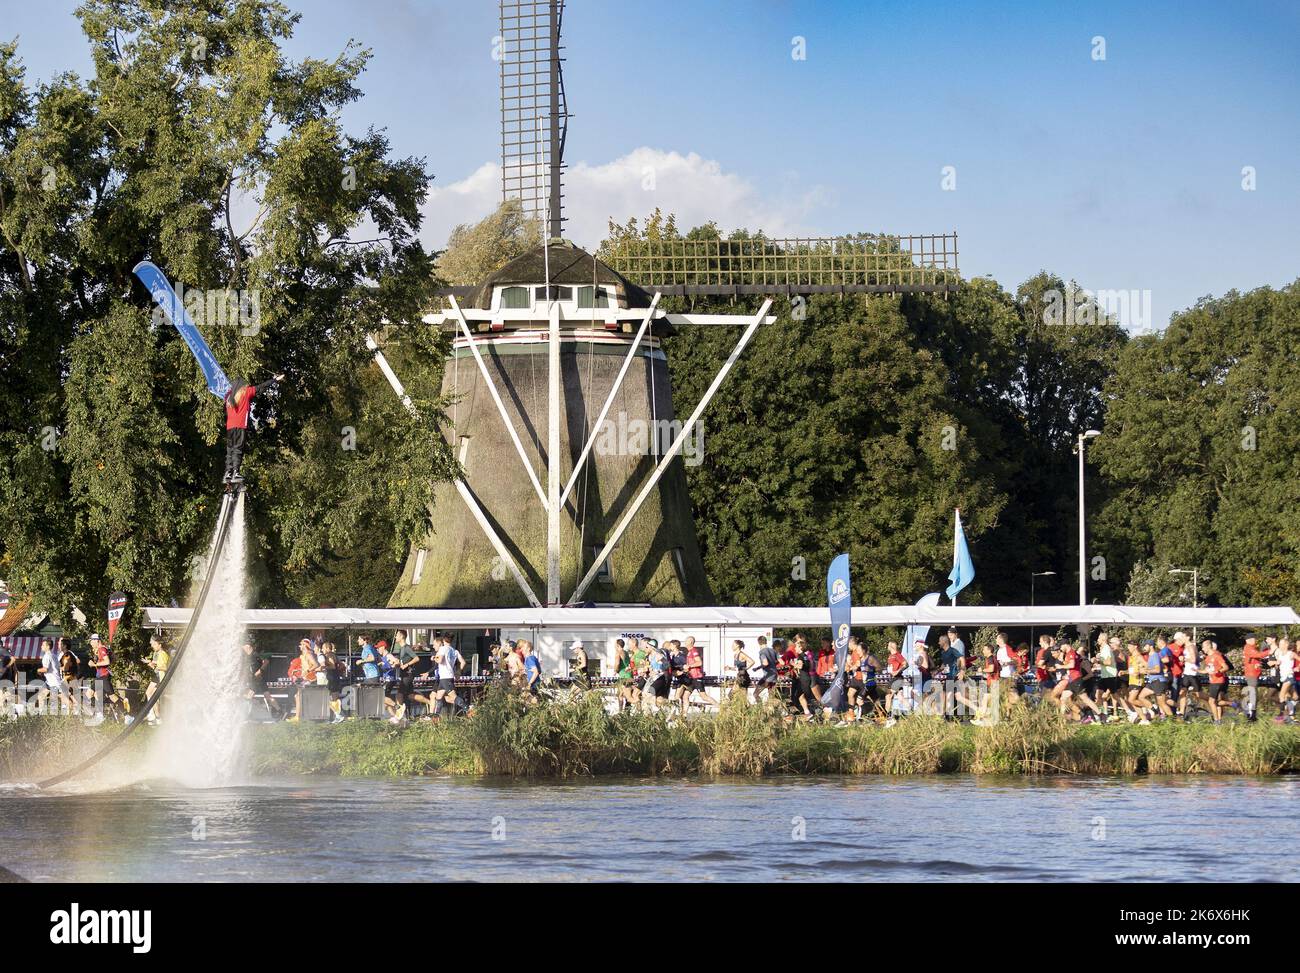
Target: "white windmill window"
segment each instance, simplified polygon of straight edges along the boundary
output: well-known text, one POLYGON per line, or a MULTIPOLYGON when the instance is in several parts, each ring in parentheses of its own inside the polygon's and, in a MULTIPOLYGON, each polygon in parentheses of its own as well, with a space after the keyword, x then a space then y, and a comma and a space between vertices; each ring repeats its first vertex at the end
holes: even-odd
MULTIPOLYGON (((550 300, 561 302, 572 302, 573 298, 573 288, 569 286, 557 285, 550 285, 550 300)), ((544 286, 536 286, 534 290, 536 301, 543 302, 547 300, 547 288, 544 286)))
POLYGON ((412 584, 419 584, 421 580, 424 568, 426 556, 426 549, 422 548, 417 551, 415 564, 412 579, 412 584))
POLYGON ((609 306, 608 294, 605 289, 589 285, 578 288, 578 298, 577 305, 578 309, 588 309, 605 308, 609 306))
POLYGON ((501 289, 501 309, 525 309, 531 307, 529 288, 522 286, 512 286, 501 289))

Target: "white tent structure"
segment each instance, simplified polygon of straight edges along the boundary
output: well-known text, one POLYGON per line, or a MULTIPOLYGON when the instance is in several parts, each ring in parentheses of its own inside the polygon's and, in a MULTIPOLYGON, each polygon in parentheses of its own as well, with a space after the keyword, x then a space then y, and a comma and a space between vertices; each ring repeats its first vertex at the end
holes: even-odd
MULTIPOLYGON (((729 661, 729 639, 743 639, 752 650, 754 636, 782 629, 830 629, 826 607, 671 607, 609 606, 586 608, 556 607, 496 609, 389 609, 385 608, 249 609, 241 612, 240 623, 249 630, 343 630, 369 633, 398 629, 441 631, 499 630, 508 638, 529 638, 538 648, 546 672, 564 673, 566 648, 575 638, 583 639, 592 658, 612 659, 611 639, 630 633, 664 639, 694 635, 704 650, 707 671, 718 674, 729 661)), ((1057 628, 1065 625, 1150 628, 1171 631, 1175 628, 1246 629, 1300 625, 1300 617, 1291 607, 1207 608, 1114 605, 1062 606, 909 606, 853 607, 852 625, 862 628, 929 626, 939 632, 951 625, 966 628, 989 626, 1057 628)), ((190 609, 149 607, 142 611, 146 627, 158 630, 184 628, 190 622, 190 609)))
MULTIPOLYGON (((613 628, 816 628, 830 625, 826 607, 666 607, 612 606, 587 608, 555 607, 496 609, 389 609, 385 608, 247 609, 240 614, 241 623, 250 630, 375 629, 407 628, 443 630, 494 629, 530 629, 599 630, 613 628)), ((1291 607, 1201 608, 1096 605, 1080 606, 908 606, 853 607, 852 624, 856 627, 900 627, 912 625, 979 627, 996 625, 1049 627, 1073 624, 1091 626, 1250 628, 1300 625, 1300 617, 1291 607)), ((190 622, 190 609, 149 607, 142 612, 146 628, 183 629, 190 622)))

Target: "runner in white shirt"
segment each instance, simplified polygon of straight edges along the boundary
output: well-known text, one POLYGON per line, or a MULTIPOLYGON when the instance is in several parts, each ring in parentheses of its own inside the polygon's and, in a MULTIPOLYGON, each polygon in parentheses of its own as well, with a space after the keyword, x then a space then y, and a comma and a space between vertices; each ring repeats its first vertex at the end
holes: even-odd
POLYGON ((1006 639, 1005 633, 999 633, 996 657, 997 661, 1000 666, 1000 676, 1002 680, 1009 680, 1006 688, 1014 694, 1018 691, 1016 680, 1018 665, 1017 657, 1006 639))
POLYGON ((1188 699, 1198 700, 1200 691, 1198 651, 1196 645, 1185 635, 1179 633, 1182 637, 1180 641, 1184 648, 1183 661, 1183 673, 1179 681, 1180 685, 1178 708, 1179 716, 1184 718, 1188 705, 1188 699))
POLYGON ((59 704, 71 705, 71 699, 62 674, 62 652, 53 640, 45 639, 42 643, 41 665, 38 671, 43 676, 51 694, 59 704))
POLYGON ((447 638, 441 638, 435 641, 435 656, 438 687, 434 695, 435 716, 439 715, 444 703, 450 706, 451 715, 455 714, 457 700, 454 681, 457 671, 463 664, 463 658, 447 638))
POLYGON ((1279 701, 1280 711, 1274 722, 1280 723, 1291 722, 1296 708, 1297 696, 1295 679, 1297 658, 1289 639, 1285 637, 1279 640, 1275 654, 1279 670, 1279 701))

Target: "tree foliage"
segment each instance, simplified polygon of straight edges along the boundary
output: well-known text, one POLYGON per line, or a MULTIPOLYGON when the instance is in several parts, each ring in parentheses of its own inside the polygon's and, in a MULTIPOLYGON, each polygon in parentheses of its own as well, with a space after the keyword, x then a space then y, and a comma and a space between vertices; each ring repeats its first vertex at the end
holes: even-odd
POLYGON ((393 159, 383 132, 348 133, 339 122, 339 109, 361 96, 357 83, 370 54, 353 44, 331 57, 290 60, 283 49, 298 19, 279 3, 262 0, 89 0, 77 10, 95 63, 88 81, 67 73, 31 90, 14 44, 0 45, 0 361, 6 378, 0 394, 0 575, 68 624, 74 603, 97 625, 108 591, 121 587, 135 606, 168 602, 185 590, 192 555, 202 551, 213 524, 225 416, 174 329, 160 322, 130 270, 139 259, 152 259, 181 287, 256 297, 256 314, 237 320, 197 321, 227 373, 257 380, 286 372, 280 391, 262 401, 245 468, 252 487, 250 543, 260 557, 261 603, 348 597, 354 580, 339 568, 362 547, 396 571, 393 555, 424 528, 434 483, 455 467, 439 433, 440 339, 416 334, 402 345, 418 410, 408 416, 372 366, 364 337, 383 323, 415 320, 432 297, 432 262, 416 238, 429 178, 420 159, 393 159))

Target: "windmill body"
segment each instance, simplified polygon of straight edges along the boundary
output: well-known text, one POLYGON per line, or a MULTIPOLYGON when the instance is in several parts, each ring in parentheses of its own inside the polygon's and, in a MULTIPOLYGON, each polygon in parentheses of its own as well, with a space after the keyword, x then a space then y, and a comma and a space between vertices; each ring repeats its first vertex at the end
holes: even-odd
MULTIPOLYGON (((456 401, 449 413, 465 483, 540 601, 554 602, 571 596, 633 499, 632 489, 648 477, 680 425, 674 412, 666 360, 659 342, 675 325, 646 292, 577 247, 562 242, 526 254, 497 271, 467 298, 470 306, 424 318, 454 335, 441 392, 456 401), (548 592, 550 443, 549 438, 550 351, 553 329, 559 338, 557 471, 560 482, 558 565, 560 598, 548 592)), ((705 604, 711 600, 697 542, 685 480, 685 465, 695 455, 693 448, 668 466, 584 596, 584 600, 665 605, 705 604)), ((490 539, 447 484, 439 491, 430 535, 411 552, 390 603, 394 607, 498 607, 527 605, 530 601, 490 539)))

